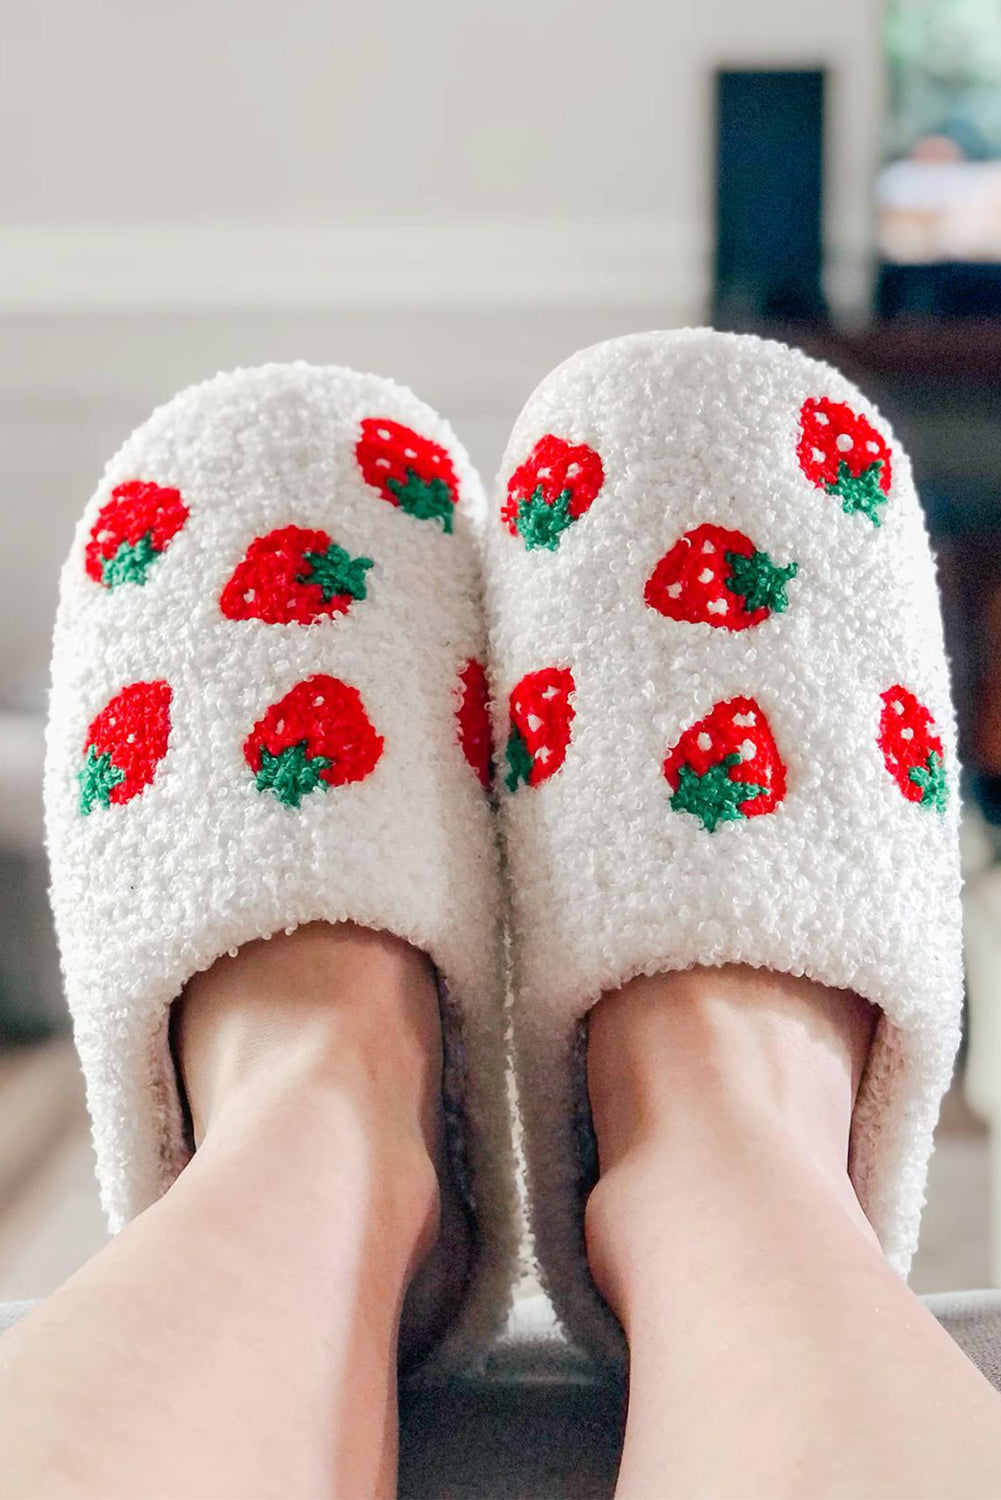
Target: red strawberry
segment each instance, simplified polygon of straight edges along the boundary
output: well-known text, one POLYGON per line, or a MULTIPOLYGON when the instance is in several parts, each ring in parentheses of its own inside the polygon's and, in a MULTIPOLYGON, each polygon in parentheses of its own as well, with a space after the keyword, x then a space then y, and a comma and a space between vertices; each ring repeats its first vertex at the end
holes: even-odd
POLYGON ((325 674, 316 674, 299 683, 269 710, 255 726, 244 744, 244 754, 260 792, 271 791, 285 806, 298 807, 303 797, 318 787, 338 786, 363 780, 376 767, 385 745, 369 719, 357 689, 325 674))
POLYGON ((307 625, 325 616, 346 613, 353 601, 367 598, 366 573, 374 564, 368 557, 353 558, 324 531, 289 526, 255 539, 222 591, 219 602, 222 613, 231 620, 257 619, 269 624, 292 623, 307 625))
POLYGON ((822 397, 806 399, 800 413, 800 437, 796 453, 803 473, 819 488, 839 497, 846 515, 861 511, 877 528, 881 523, 881 508, 885 505, 892 478, 891 453, 885 440, 864 415, 856 413, 847 405, 822 397))
POLYGON ((709 714, 684 731, 664 762, 663 773, 672 790, 671 805, 676 811, 690 813, 699 818, 704 828, 712 834, 721 822, 750 818, 772 812, 785 796, 786 772, 765 714, 755 700, 738 696, 716 704, 709 714))
POLYGON ((571 727, 575 711, 570 699, 576 688, 573 676, 569 668, 549 667, 527 674, 513 689, 510 696, 510 712, 511 728, 506 749, 509 770, 505 785, 513 793, 521 781, 535 787, 555 774, 564 763, 571 736, 571 727))
POLYGON ((737 632, 756 626, 775 613, 788 609, 787 585, 798 573, 798 565, 777 566, 766 552, 758 551, 744 533, 707 523, 684 534, 659 561, 645 588, 645 601, 653 609, 674 620, 718 626, 737 632))
POLYGON ((604 472, 600 454, 585 444, 573 445, 551 433, 540 438, 528 458, 512 473, 507 486, 507 497, 501 509, 501 519, 512 535, 521 535, 527 550, 540 547, 556 551, 563 532, 590 508, 604 481, 604 472))
POLYGON ((943 745, 930 712, 909 690, 898 684, 880 694, 883 703, 878 740, 886 766, 906 799, 944 813, 948 798, 943 745))
POLYGON ((113 490, 111 498, 101 509, 91 531, 85 554, 86 573, 96 582, 110 589, 127 582, 144 584, 149 569, 184 525, 189 513, 178 490, 142 480, 132 480, 119 485, 113 490))
POLYGON ((167 681, 134 682, 113 697, 90 725, 84 747, 84 764, 77 774, 80 791, 79 811, 86 816, 96 805, 124 804, 142 792, 153 780, 159 763, 166 752, 171 725, 170 712, 172 693, 167 681))
POLYGON ((485 790, 489 789, 493 775, 492 748, 488 685, 484 666, 478 661, 470 658, 459 676, 461 687, 456 715, 458 726, 458 737, 464 756, 485 790))
POLYGON ((453 524, 453 511, 459 497, 458 481, 451 458, 446 449, 403 425, 387 418, 365 418, 361 424, 361 435, 355 450, 364 479, 379 491, 384 499, 416 518, 440 521, 444 532, 451 533, 453 524))

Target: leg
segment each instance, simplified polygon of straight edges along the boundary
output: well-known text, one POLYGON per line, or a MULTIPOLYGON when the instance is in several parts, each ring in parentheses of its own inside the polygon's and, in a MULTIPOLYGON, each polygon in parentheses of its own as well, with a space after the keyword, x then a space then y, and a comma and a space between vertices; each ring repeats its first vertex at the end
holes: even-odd
POLYGON ((42 1306, 0 1341, 0 1440, 7 1493, 32 1495, 297 1496, 392 1494, 395 1485, 397 1337, 406 1289, 438 1233, 441 1048, 435 983, 428 960, 400 941, 356 928, 315 925, 247 948, 192 980, 178 1009, 174 1036, 198 1144, 197 1154, 169 1191, 42 1306))
POLYGON ((781 975, 732 967, 637 979, 599 1002, 590 1019, 589 1086, 602 1172, 586 1211, 589 1260, 595 1279, 624 1326, 630 1346, 630 1403, 618 1495, 625 1496, 983 1496, 1001 1493, 1001 1400, 884 1261, 846 1174, 851 1110, 873 1029, 873 1013, 859 998, 781 975))

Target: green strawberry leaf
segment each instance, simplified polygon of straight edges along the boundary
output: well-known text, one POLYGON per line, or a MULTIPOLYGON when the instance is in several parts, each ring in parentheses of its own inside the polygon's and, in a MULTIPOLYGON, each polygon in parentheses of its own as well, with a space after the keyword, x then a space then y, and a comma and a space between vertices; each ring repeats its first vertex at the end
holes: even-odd
POLYGON ((401 509, 419 519, 436 519, 441 521, 443 530, 447 534, 452 532, 454 504, 450 487, 440 478, 423 479, 414 469, 408 467, 406 483, 393 478, 387 479, 386 486, 396 497, 401 509))
POLYGON ((365 573, 375 565, 372 560, 366 557, 351 558, 347 551, 333 543, 325 552, 309 551, 302 556, 308 571, 296 575, 296 582, 303 584, 317 584, 322 591, 324 602, 328 603, 335 597, 347 595, 356 600, 365 600, 367 592, 365 573))
POLYGON ((87 749, 85 764, 76 774, 80 790, 79 810, 82 815, 90 814, 95 802, 105 807, 110 806, 110 794, 114 787, 126 779, 125 772, 115 765, 109 753, 99 753, 92 743, 87 749))
POLYGON ((676 811, 690 813, 699 818, 704 829, 712 833, 721 822, 743 819, 747 816, 743 809, 744 804, 767 791, 765 787, 750 783, 732 780, 728 773, 730 768, 740 763, 740 755, 733 753, 700 775, 686 763, 679 768, 678 786, 671 798, 671 805, 676 811))
POLYGON ((910 780, 922 789, 922 795, 920 805, 924 807, 933 807, 940 813, 944 812, 948 799, 948 788, 946 774, 942 756, 937 751, 931 751, 924 766, 910 768, 908 775, 910 780))
POLYGON ((542 547, 552 550, 557 549, 563 532, 572 524, 575 518, 568 511, 573 495, 572 489, 563 490, 552 504, 545 500, 541 484, 521 504, 516 515, 516 526, 525 543, 526 550, 542 547))
POLYGON ((839 463, 838 478, 825 486, 829 493, 838 495, 842 502, 843 511, 847 514, 862 513, 878 528, 882 523, 880 510, 887 502, 887 498, 880 486, 883 463, 881 458, 868 465, 859 475, 853 475, 847 463, 843 460, 839 463))
POLYGON ((322 779, 321 773, 333 764, 329 758, 322 756, 309 756, 307 740, 303 740, 284 749, 276 756, 262 747, 261 752, 261 766, 256 775, 256 785, 258 792, 272 791, 283 805, 298 808, 303 797, 318 787, 327 785, 322 779))
POLYGON ((152 532, 147 532, 133 545, 123 541, 112 556, 104 558, 101 563, 103 581, 109 589, 123 583, 144 584, 149 567, 161 554, 153 547, 152 532))
POLYGON ((785 567, 777 566, 766 552, 755 551, 749 556, 729 551, 724 556, 731 569, 726 585, 730 592, 743 599, 745 610, 750 613, 763 608, 775 613, 784 612, 788 607, 787 584, 798 574, 798 564, 794 562, 785 567))
POLYGON ((506 788, 513 793, 521 782, 528 783, 533 766, 533 759, 522 734, 517 728, 513 728, 507 741, 506 754, 510 770, 505 780, 506 788))

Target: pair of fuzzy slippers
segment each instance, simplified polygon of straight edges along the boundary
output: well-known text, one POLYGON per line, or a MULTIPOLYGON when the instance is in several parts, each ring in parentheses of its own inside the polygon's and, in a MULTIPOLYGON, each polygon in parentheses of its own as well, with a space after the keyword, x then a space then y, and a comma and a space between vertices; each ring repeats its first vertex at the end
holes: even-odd
POLYGON ((492 507, 449 426, 403 387, 336 367, 272 366, 218 377, 161 407, 113 459, 81 521, 65 568, 55 639, 45 792, 55 914, 90 1103, 104 1204, 116 1229, 166 1191, 192 1151, 169 1046, 169 1009, 189 977, 245 942, 319 919, 388 929, 431 955, 441 979, 448 1079, 478 1243, 475 1274, 453 1337, 461 1346, 497 1327, 510 1290, 515 1217, 506 1092, 503 930, 510 929, 512 1016, 533 1229, 544 1281, 567 1328, 602 1354, 618 1350, 614 1325, 587 1276, 581 1214, 588 1167, 581 1062, 584 1017, 600 995, 638 974, 733 962, 768 967, 857 992, 883 1011, 855 1110, 850 1173, 890 1263, 906 1275, 916 1236, 933 1128, 958 1041, 961 997, 955 738, 932 563, 907 459, 872 406, 836 372, 780 345, 701 330, 626 337, 577 354, 544 380, 516 422, 492 507))

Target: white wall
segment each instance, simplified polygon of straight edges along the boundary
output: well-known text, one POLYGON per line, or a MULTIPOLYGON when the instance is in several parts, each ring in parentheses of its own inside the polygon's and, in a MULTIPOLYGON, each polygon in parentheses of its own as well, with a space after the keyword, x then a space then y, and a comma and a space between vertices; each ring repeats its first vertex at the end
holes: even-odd
POLYGON ((705 311, 711 233, 711 76, 717 65, 826 65, 831 70, 828 235, 840 300, 858 295, 869 247, 869 180, 877 151, 881 83, 877 0, 712 0, 684 5, 678 0, 424 0, 171 0, 0 0, 0 657, 0 677, 44 657, 57 563, 103 458, 152 402, 223 365, 298 356, 358 363, 409 379, 453 418, 486 470, 493 471, 507 425, 536 378, 573 347, 627 328, 698 320, 705 311))
MULTIPOLYGON (((832 71, 831 248, 855 253, 869 240, 867 191, 879 128, 878 0, 630 0, 615 5, 602 0, 354 0, 175 0, 168 6, 141 0, 3 0, 0 93, 0 223, 19 231, 20 260, 7 265, 33 285, 37 260, 23 249, 26 226, 42 242, 43 268, 51 263, 53 230, 115 225, 124 263, 135 245, 128 231, 151 225, 182 226, 187 233, 234 224, 262 231, 379 224, 392 237, 392 218, 533 223, 639 220, 670 231, 679 255, 704 262, 709 228, 711 71, 717 64, 828 65, 832 71)), ((169 262, 187 264, 176 252, 154 265, 165 295, 177 300, 169 262)), ((7 302, 19 295, 14 276, 0 278, 7 302)), ((116 237, 101 248, 115 260, 116 237)), ((44 299, 44 286, 19 291, 44 299)), ((67 256, 78 241, 66 233, 67 256)))

